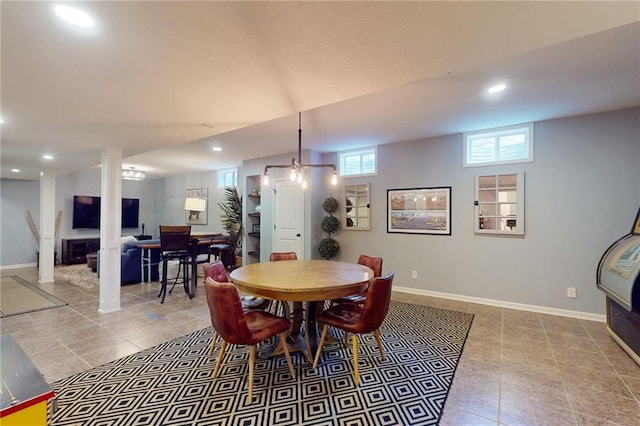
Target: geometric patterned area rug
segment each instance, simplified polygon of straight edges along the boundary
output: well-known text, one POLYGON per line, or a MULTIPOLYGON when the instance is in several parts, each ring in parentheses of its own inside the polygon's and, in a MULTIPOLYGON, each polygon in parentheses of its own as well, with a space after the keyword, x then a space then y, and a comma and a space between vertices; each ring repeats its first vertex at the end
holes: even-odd
POLYGON ((438 423, 473 319, 472 314, 391 301, 389 313, 381 329, 386 361, 382 361, 373 335, 364 335, 359 346, 360 387, 354 386, 351 346, 344 348, 340 342, 327 346, 315 372, 301 354, 291 354, 297 378, 291 379, 284 357, 267 357, 268 344, 260 344, 255 368, 253 404, 248 404, 247 397, 248 352, 246 347, 229 345, 219 377, 214 382, 211 377, 217 351, 209 358, 207 354, 212 331, 210 327, 53 383, 58 402, 58 409, 52 419, 54 425, 256 425, 434 425, 438 423))
POLYGON ((23 279, 18 276, 0 277, 0 317, 4 317, 38 311, 67 305, 67 303, 23 279))

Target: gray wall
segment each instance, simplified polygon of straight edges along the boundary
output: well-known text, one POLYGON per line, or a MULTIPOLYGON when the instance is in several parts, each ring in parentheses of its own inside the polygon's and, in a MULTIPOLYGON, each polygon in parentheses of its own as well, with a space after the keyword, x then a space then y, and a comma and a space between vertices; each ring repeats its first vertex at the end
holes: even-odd
MULTIPOLYGON (((99 237, 99 229, 72 229, 73 195, 101 196, 101 170, 97 167, 90 169, 56 177, 56 210, 62 210, 62 218, 59 239, 91 237, 99 237)), ((141 233, 141 224, 145 222, 145 233, 152 231, 155 218, 155 201, 152 195, 154 186, 153 180, 137 181, 126 181, 122 180, 122 197, 140 199, 139 228, 126 228, 122 230, 123 235, 133 235, 141 233)), ((60 253, 60 240, 55 243, 60 253)))
POLYGON ((25 211, 29 210, 36 224, 39 224, 40 211, 39 202, 40 185, 39 181, 31 181, 8 179, 0 179, 0 265, 20 265, 36 263, 36 253, 38 246, 28 226, 25 216, 25 211))
POLYGON ((221 212, 217 203, 224 201, 224 187, 217 187, 217 170, 195 173, 187 175, 177 176, 154 180, 153 198, 155 202, 155 224, 152 230, 154 236, 159 237, 159 225, 177 225, 184 224, 186 220, 184 206, 186 189, 208 188, 207 217, 207 225, 192 225, 192 233, 215 232, 225 232, 222 227, 220 217, 221 212))
MULTIPOLYGON (((372 231, 341 231, 334 237, 342 244, 339 260, 353 261, 362 253, 384 257, 383 270, 396 272, 395 285, 421 290, 600 314, 604 313, 604 296, 595 286, 596 267, 601 256, 610 244, 630 230, 640 204, 640 108, 535 123, 535 162, 515 165, 462 168, 462 135, 453 135, 412 142, 389 144, 378 147, 379 174, 372 178, 343 179, 343 183, 371 182, 372 231), (525 197, 526 235, 522 238, 473 235, 474 176, 489 173, 507 173, 525 171, 525 197), (420 186, 452 186, 452 236, 392 234, 386 232, 386 189, 419 187, 420 186), (566 287, 576 287, 578 296, 575 300, 566 297, 566 287), (411 270, 418 270, 418 279, 411 279, 411 270)), ((325 155, 325 161, 335 161, 335 155, 325 155)))
MULTIPOLYGON (((141 225, 145 222, 145 233, 159 238, 159 224, 185 224, 184 201, 186 188, 209 188, 208 212, 208 225, 192 225, 192 232, 222 232, 218 203, 224 199, 224 189, 217 187, 217 171, 205 172, 160 179, 148 179, 144 181, 122 181, 122 196, 128 198, 140 198, 139 228, 123 228, 123 235, 133 235, 141 233, 141 225)), ((39 227, 39 202, 40 186, 39 181, 28 181, 8 179, 1 179, 0 186, 2 203, 0 212, 2 227, 0 235, 1 246, 0 263, 1 267, 35 264, 37 245, 28 227, 24 214, 24 210, 30 210, 34 219, 39 227)), ((101 177, 99 167, 56 177, 56 211, 62 210, 62 218, 56 248, 59 260, 61 256, 61 239, 72 238, 99 237, 99 229, 72 229, 73 195, 99 196, 101 188, 100 181, 101 177)))
MULTIPOLYGON (((334 236, 342 245, 338 260, 353 261, 362 253, 384 257, 384 270, 396 272, 395 285, 425 292, 435 292, 597 314, 604 314, 604 295, 595 287, 595 272, 599 259, 609 245, 630 230, 640 203, 640 108, 535 123, 535 162, 497 167, 462 168, 462 134, 378 146, 379 174, 369 178, 343 179, 342 183, 371 182, 372 231, 341 231, 334 236), (473 176, 489 173, 525 171, 526 235, 522 238, 473 235, 473 176), (386 232, 386 190, 418 186, 452 186, 452 236, 390 234, 386 232), (566 290, 569 286, 577 288, 577 299, 566 298, 566 290), (411 270, 418 270, 418 279, 411 279, 411 270)), ((217 204, 222 198, 223 190, 217 187, 217 174, 213 171, 144 182, 143 186, 123 187, 123 196, 141 198, 141 221, 147 222, 147 230, 157 236, 157 225, 184 223, 184 189, 209 187, 209 224, 193 228, 195 232, 220 230, 217 204)), ((2 180, 2 243, 1 266, 35 262, 35 244, 24 219, 24 209, 30 209, 37 221, 39 197, 39 182, 2 180)), ((99 194, 99 173, 93 178, 89 172, 56 178, 56 202, 68 224, 60 232, 61 237, 81 235, 70 229, 70 200, 73 194, 99 194)), ((323 215, 321 203, 328 195, 341 196, 340 190, 326 185, 314 175, 310 192, 306 197, 305 228, 314 235, 310 255, 317 257, 316 240, 323 237, 319 224, 323 215)), ((239 179, 242 194, 246 175, 261 174, 265 163, 289 163, 290 156, 245 161, 239 179)), ((268 232, 269 197, 263 200, 262 228, 268 232)), ((306 153, 313 161, 334 162, 336 154, 328 154, 321 157, 306 153)), ((270 247, 268 236, 263 234, 262 248, 270 247)))

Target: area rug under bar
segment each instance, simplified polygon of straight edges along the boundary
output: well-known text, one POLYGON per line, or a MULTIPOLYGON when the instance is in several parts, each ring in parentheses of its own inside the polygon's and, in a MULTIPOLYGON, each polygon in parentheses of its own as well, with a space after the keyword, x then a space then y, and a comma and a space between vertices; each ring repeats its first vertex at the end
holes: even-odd
POLYGON ((66 306, 66 302, 50 294, 37 286, 18 276, 1 277, 0 290, 0 317, 4 317, 23 314, 57 307, 66 306))

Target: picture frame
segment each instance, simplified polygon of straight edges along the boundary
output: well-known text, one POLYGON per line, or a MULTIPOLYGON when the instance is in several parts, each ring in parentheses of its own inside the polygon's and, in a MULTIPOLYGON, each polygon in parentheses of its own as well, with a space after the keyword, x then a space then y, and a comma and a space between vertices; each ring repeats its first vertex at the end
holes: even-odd
POLYGON ((252 232, 255 233, 260 233, 260 224, 253 224, 252 227, 252 232))
POLYGON ((640 234, 640 209, 639 209, 635 220, 634 225, 631 232, 634 234, 640 234))
POLYGON ((387 233, 420 234, 451 235, 451 187, 420 187, 416 188, 387 189, 387 233))
POLYGON ((185 210, 185 223, 189 225, 207 225, 208 221, 208 212, 207 208, 208 194, 208 188, 194 188, 186 190, 185 199, 190 198, 199 198, 205 200, 204 207, 204 211, 185 210))

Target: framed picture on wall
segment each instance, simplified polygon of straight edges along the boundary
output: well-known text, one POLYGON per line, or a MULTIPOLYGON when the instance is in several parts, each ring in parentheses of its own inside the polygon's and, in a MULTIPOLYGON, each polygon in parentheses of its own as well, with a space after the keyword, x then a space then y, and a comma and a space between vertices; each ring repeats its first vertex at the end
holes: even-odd
POLYGON ((387 190, 387 233, 393 233, 451 235, 451 187, 422 187, 424 188, 392 189, 387 190))
POLYGON ((207 199, 208 201, 208 188, 197 188, 193 189, 187 189, 185 199, 185 223, 191 225, 206 225, 208 222, 207 199))

